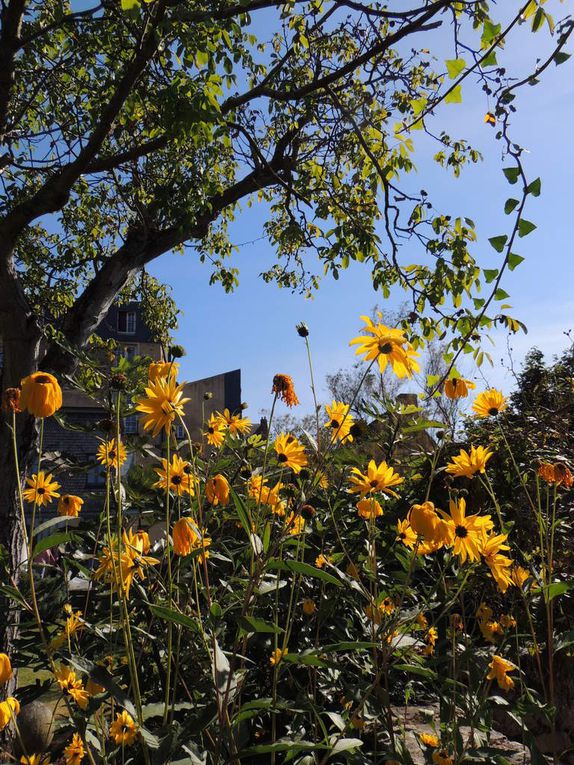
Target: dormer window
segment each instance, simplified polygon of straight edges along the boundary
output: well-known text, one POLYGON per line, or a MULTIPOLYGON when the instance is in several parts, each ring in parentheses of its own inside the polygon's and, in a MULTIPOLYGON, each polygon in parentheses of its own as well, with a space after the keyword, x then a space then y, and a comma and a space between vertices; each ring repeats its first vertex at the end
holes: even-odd
POLYGON ((117 332, 125 334, 135 334, 136 330, 136 312, 134 311, 118 310, 117 319, 117 332))

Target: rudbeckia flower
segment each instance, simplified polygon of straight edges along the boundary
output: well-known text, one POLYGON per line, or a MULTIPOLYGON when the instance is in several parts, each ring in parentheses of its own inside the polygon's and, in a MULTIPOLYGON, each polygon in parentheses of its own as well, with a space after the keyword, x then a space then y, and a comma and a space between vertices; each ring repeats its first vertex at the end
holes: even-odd
POLYGON ((484 418, 491 416, 496 416, 507 408, 507 401, 501 392, 495 389, 490 389, 479 394, 475 399, 472 406, 473 411, 477 417, 484 418))
POLYGON ((408 520, 397 520, 397 540, 401 541, 407 548, 413 549, 417 539, 417 535, 412 528, 408 520))
POLYGON ((537 472, 538 476, 548 483, 552 483, 558 486, 563 486, 568 489, 572 488, 574 482, 574 478, 568 467, 562 463, 557 463, 553 464, 549 463, 542 463, 537 472))
POLYGON ((457 477, 464 477, 471 478, 477 473, 484 473, 486 468, 487 461, 492 457, 493 453, 481 446, 477 447, 471 446, 470 453, 461 448, 459 455, 454 457, 450 463, 446 466, 446 472, 457 477))
POLYGON ((493 655, 491 663, 488 666, 490 670, 486 676, 488 680, 496 679, 499 687, 503 690, 508 690, 514 688, 514 682, 513 678, 509 677, 508 673, 516 669, 516 666, 502 657, 497 655, 493 655))
POLYGON ((22 755, 20 759, 20 765, 50 765, 49 755, 43 755, 35 753, 35 754, 26 755, 22 755))
POLYGON ((156 380, 149 382, 149 386, 145 388, 146 396, 137 400, 136 410, 143 413, 143 426, 145 431, 151 430, 153 437, 157 436, 162 429, 168 434, 175 419, 184 415, 183 405, 188 402, 190 398, 183 398, 183 384, 178 385, 173 377, 165 378, 161 377, 156 380))
POLYGON ((231 434, 235 436, 248 433, 252 425, 250 418, 242 418, 240 414, 234 414, 232 415, 229 409, 225 408, 223 413, 216 412, 214 416, 215 422, 217 422, 219 428, 227 428, 231 434))
POLYGON ((305 531, 305 519, 302 515, 292 512, 285 520, 285 528, 290 535, 297 535, 305 531))
POLYGON ((61 516, 77 517, 83 506, 84 500, 78 496, 66 494, 61 496, 58 503, 58 514, 61 516))
POLYGON ((281 433, 274 442, 274 449, 277 455, 277 459, 281 467, 290 468, 296 474, 300 472, 302 468, 306 466, 308 462, 304 447, 293 435, 281 433))
POLYGON ((198 557, 201 563, 210 556, 207 548, 211 545, 211 540, 206 534, 205 529, 201 533, 196 525, 188 518, 182 518, 174 524, 172 535, 173 537, 173 547, 175 555, 186 556, 200 549, 204 552, 198 557))
POLYGON ((215 413, 212 413, 207 424, 207 429, 203 434, 206 438, 208 445, 219 447, 224 443, 225 437, 225 428, 220 419, 215 413))
POLYGON ((453 759, 449 755, 447 751, 442 749, 438 750, 438 749, 432 753, 432 760, 435 765, 453 765, 453 759))
MULTIPOLYGON (((365 361, 377 360, 381 374, 385 371, 387 364, 389 364, 398 378, 412 377, 413 373, 419 371, 420 367, 416 359, 419 355, 406 339, 402 330, 389 328, 381 323, 375 324, 368 316, 360 316, 365 323, 364 331, 368 334, 359 336, 350 341, 350 345, 358 345, 355 355, 363 355, 365 361)), ((378 318, 382 320, 382 315, 379 311, 378 318)))
POLYGON ((273 379, 272 394, 275 394, 279 400, 283 401, 287 406, 292 407, 299 404, 299 401, 295 392, 292 378, 288 375, 282 374, 276 374, 273 379))
POLYGON ((476 384, 469 380, 453 376, 445 381, 443 390, 446 396, 453 400, 469 396, 469 390, 476 388, 476 384))
POLYGON ((75 700, 79 707, 83 710, 87 708, 89 700, 89 696, 83 685, 81 679, 77 678, 75 672, 68 667, 62 666, 54 672, 56 679, 62 691, 66 692, 75 700))
MULTIPOLYGON (((425 543, 432 545, 428 552, 438 549, 447 541, 449 536, 448 529, 439 516, 432 502, 428 501, 420 504, 416 504, 411 507, 408 514, 407 519, 414 532, 423 539, 425 543)), ((421 551, 419 546, 419 554, 427 554, 421 551)))
POLYGON ((54 481, 52 474, 47 474, 42 471, 38 473, 27 479, 28 488, 23 491, 24 498, 30 503, 36 504, 40 506, 47 505, 55 498, 61 496, 56 490, 60 488, 60 484, 54 481))
POLYGON ((218 474, 207 480, 205 486, 205 491, 208 502, 214 506, 220 504, 224 506, 229 503, 230 487, 228 481, 222 474, 218 474))
POLYGON ((13 671, 10 659, 6 653, 0 653, 0 683, 4 683, 11 679, 13 675, 13 671))
POLYGON ((513 583, 510 573, 510 569, 512 564, 512 560, 499 552, 502 550, 508 550, 511 548, 505 543, 507 539, 508 534, 501 534, 488 536, 483 544, 482 553, 484 561, 489 568, 501 592, 505 593, 509 586, 513 583))
POLYGON ((265 479, 260 475, 253 475, 250 479, 248 485, 248 494, 259 503, 269 506, 274 514, 281 516, 285 516, 285 504, 281 499, 278 492, 285 486, 282 482, 277 482, 274 487, 269 487, 265 479))
POLYGON ((168 378, 172 377, 176 380, 179 370, 179 364, 175 362, 153 362, 149 364, 148 377, 149 382, 153 382, 161 378, 168 378))
POLYGON ((489 619, 479 620, 479 627, 484 639, 488 642, 493 644, 496 642, 497 636, 500 636, 504 634, 503 628, 501 626, 497 621, 492 621, 489 619))
POLYGON ((64 752, 65 761, 66 765, 80 765, 81 762, 85 754, 85 750, 83 742, 79 734, 74 732, 71 743, 65 747, 64 752))
POLYGON ((317 607, 313 600, 309 598, 304 598, 302 606, 303 613, 307 616, 312 616, 315 612, 317 607))
POLYGON ((123 465, 127 458, 127 452, 121 440, 117 444, 115 437, 109 441, 102 442, 99 446, 96 457, 97 461, 106 467, 113 468, 117 470, 123 465))
POLYGON ((356 506, 359 516, 367 520, 383 515, 383 511, 381 506, 377 500, 372 497, 365 497, 358 502, 356 506))
POLYGON ((520 565, 516 565, 511 568, 510 573, 510 577, 514 585, 520 588, 531 576, 530 572, 521 566, 520 565))
POLYGON ((21 384, 21 391, 19 405, 21 410, 26 410, 32 415, 39 418, 51 417, 62 405, 62 392, 59 384, 56 378, 52 374, 39 371, 22 379, 21 384))
POLYGON ((419 741, 425 746, 434 748, 438 748, 440 744, 438 737, 432 734, 423 733, 419 735, 419 741))
POLYGON ((145 579, 144 566, 157 565, 160 561, 153 557, 147 556, 149 549, 149 536, 144 532, 135 532, 123 530, 121 540, 121 553, 117 537, 112 537, 111 544, 104 546, 102 554, 99 559, 99 566, 94 575, 94 579, 108 582, 117 589, 120 585, 128 596, 135 575, 141 580, 145 579))
POLYGON ((380 492, 394 496, 399 496, 390 488, 402 484, 404 479, 399 475, 384 461, 377 465, 374 460, 370 460, 367 467, 367 473, 363 474, 358 468, 354 467, 351 471, 353 474, 349 479, 353 486, 350 490, 351 493, 360 493, 361 497, 374 492, 380 492))
MULTIPOLYGON (((190 463, 182 459, 176 454, 174 454, 169 465, 169 489, 174 492, 178 497, 187 494, 193 497, 195 492, 194 485, 194 478, 191 469, 190 463)), ((160 478, 152 487, 165 490, 168 485, 168 464, 167 459, 162 458, 162 468, 153 468, 160 478)))
POLYGON ((14 718, 20 713, 20 705, 17 699, 13 697, 9 697, 0 703, 0 731, 4 730, 13 718, 14 718))
POLYGON ((332 432, 332 436, 331 440, 336 440, 341 441, 346 440, 349 442, 353 442, 353 436, 349 433, 354 422, 352 417, 349 413, 349 405, 333 400, 331 405, 325 405, 328 420, 323 427, 330 428, 332 432))
POLYGON ((270 661, 271 666, 275 666, 279 664, 283 658, 287 653, 287 649, 282 649, 276 648, 272 653, 269 661, 270 661))
POLYGON ((132 745, 135 741, 138 733, 138 729, 136 723, 128 712, 124 710, 120 713, 117 712, 115 721, 110 725, 109 732, 110 737, 114 739, 115 743, 119 745, 132 745))
POLYGON ((450 516, 440 511, 447 525, 449 536, 448 543, 452 545, 454 552, 460 559, 464 564, 467 559, 471 561, 478 561, 484 545, 485 535, 493 526, 490 516, 466 515, 466 503, 464 498, 449 501, 450 516))

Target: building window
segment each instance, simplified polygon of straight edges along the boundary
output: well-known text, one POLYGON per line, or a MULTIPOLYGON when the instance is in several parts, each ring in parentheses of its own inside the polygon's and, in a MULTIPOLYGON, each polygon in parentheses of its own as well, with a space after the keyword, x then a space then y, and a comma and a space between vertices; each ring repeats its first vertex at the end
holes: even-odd
POLYGON ((178 423, 175 427, 175 434, 177 439, 180 440, 184 438, 185 434, 184 428, 182 424, 178 423))
POLYGON ((119 310, 117 316, 117 330, 119 333, 130 334, 135 334, 136 330, 136 312, 134 311, 119 310))
POLYGON ((124 428, 124 434, 128 435, 138 434, 138 419, 137 415, 131 415, 124 418, 123 422, 124 428))
POLYGON ((132 362, 137 354, 137 345, 126 345, 121 348, 121 355, 125 358, 130 362, 132 362))

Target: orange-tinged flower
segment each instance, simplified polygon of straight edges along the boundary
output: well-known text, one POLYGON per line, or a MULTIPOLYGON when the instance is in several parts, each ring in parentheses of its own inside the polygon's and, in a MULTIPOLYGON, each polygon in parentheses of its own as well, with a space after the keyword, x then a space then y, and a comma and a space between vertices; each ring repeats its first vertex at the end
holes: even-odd
POLYGON ((149 382, 153 382, 161 378, 171 378, 169 377, 177 378, 179 371, 179 364, 175 362, 153 362, 149 364, 148 377, 149 382))
POLYGON ((435 646, 438 639, 438 630, 434 627, 430 627, 426 633, 424 637, 425 646, 423 649, 423 655, 430 656, 434 655, 435 646))
POLYGON ((191 399, 183 397, 183 384, 178 385, 173 377, 165 378, 160 376, 157 380, 151 381, 145 389, 146 396, 137 399, 136 410, 143 413, 143 425, 144 431, 151 430, 153 437, 157 436, 162 429, 169 433, 175 419, 184 415, 184 405, 191 399))
POLYGON ((248 433, 252 425, 250 418, 242 418, 240 413, 232 415, 229 409, 225 408, 223 413, 215 412, 215 420, 221 428, 227 428, 232 435, 239 435, 248 433))
POLYGON ((449 755, 447 751, 443 749, 438 749, 433 752, 432 756, 432 760, 435 765, 453 765, 453 759, 449 755))
POLYGON ((308 463, 304 447, 292 434, 281 433, 274 442, 274 449, 277 455, 277 460, 280 466, 292 469, 295 474, 299 473, 308 463))
POLYGON ((248 494, 257 501, 257 503, 269 506, 274 514, 281 516, 285 516, 285 502, 282 501, 279 495, 279 491, 285 486, 282 482, 277 482, 274 487, 269 487, 264 478, 260 475, 253 475, 250 479, 248 485, 248 494))
POLYGON ((530 572, 521 566, 519 565, 514 565, 510 571, 510 577, 514 585, 520 588, 522 588, 523 585, 531 576, 530 572))
POLYGON ((205 559, 209 558, 209 549, 212 539, 208 537, 205 528, 200 533, 199 529, 191 519, 186 517, 179 520, 174 524, 172 535, 173 535, 173 545, 174 553, 181 556, 186 556, 191 554, 197 550, 202 550, 199 560, 202 564, 205 559))
POLYGON ((121 713, 117 713, 115 721, 110 725, 109 732, 110 737, 113 738, 116 744, 131 746, 135 741, 138 734, 138 729, 136 723, 128 712, 124 710, 121 713))
POLYGON ((472 381, 454 376, 445 381, 444 386, 444 393, 448 398, 453 400, 466 397, 469 395, 469 390, 475 389, 476 385, 472 381))
POLYGON ((0 653, 0 683, 4 683, 11 679, 13 675, 13 671, 10 659, 6 653, 0 653))
POLYGON ((427 747, 438 748, 440 744, 438 737, 432 734, 424 733, 419 734, 419 739, 421 743, 427 747))
POLYGON ((498 621, 492 621, 489 619, 479 620, 479 627, 483 637, 488 642, 494 644, 496 641, 497 637, 504 634, 503 628, 498 621))
POLYGON ((341 402, 333 400, 331 405, 326 405, 325 407, 328 419, 324 426, 331 429, 332 433, 331 441, 341 441, 346 440, 349 442, 353 442, 353 436, 349 433, 354 423, 352 416, 349 413, 350 406, 341 402))
POLYGON ((364 607, 364 611, 367 617, 377 625, 381 624, 384 617, 392 614, 396 607, 394 600, 388 596, 378 602, 372 603, 364 607))
POLYGON ((327 564, 332 562, 332 556, 328 555, 327 556, 321 553, 315 558, 315 566, 318 568, 322 568, 327 564))
POLYGON ((491 112, 487 112, 484 117, 484 123, 493 126, 497 125, 496 124, 496 119, 495 115, 491 112))
POLYGON ((486 534, 493 526, 490 516, 466 515, 466 503, 464 498, 449 501, 450 516, 440 511, 448 527, 449 539, 447 543, 453 545, 454 552, 460 559, 463 564, 467 559, 471 561, 478 561, 483 548, 486 534))
POLYGON ((62 391, 56 378, 52 374, 39 371, 22 379, 21 384, 21 391, 19 405, 22 411, 26 410, 32 415, 39 418, 51 417, 62 405, 62 391))
POLYGON ((287 649, 276 648, 272 653, 269 661, 272 666, 275 666, 279 664, 287 653, 287 649))
POLYGON ((487 680, 492 680, 496 679, 499 687, 503 690, 511 690, 514 686, 514 682, 513 678, 509 677, 508 673, 516 669, 516 666, 499 655, 493 655, 491 663, 488 666, 490 670, 486 676, 487 680))
POLYGON ((352 474, 349 479, 353 486, 349 491, 352 493, 359 493, 361 498, 369 494, 376 492, 380 492, 394 496, 399 496, 390 488, 401 484, 404 480, 396 471, 383 460, 378 466, 374 460, 370 460, 368 464, 366 474, 363 474, 358 468, 353 467, 351 471, 352 474))
POLYGON ((17 413, 21 412, 20 405, 20 396, 21 392, 19 388, 11 387, 5 390, 2 397, 2 410, 9 414, 13 412, 17 413))
POLYGON ((517 624, 516 619, 512 615, 508 614, 503 614, 500 618, 500 622, 501 626, 505 629, 512 629, 516 628, 517 624))
POLYGON ((65 494, 60 497, 58 505, 58 514, 61 516, 78 517, 84 503, 83 499, 75 495, 65 494))
POLYGON ((96 458, 100 463, 106 467, 113 468, 117 470, 123 465, 127 458, 127 453, 124 445, 121 441, 117 442, 115 438, 112 438, 111 441, 104 441, 99 445, 96 458))
POLYGON ((36 504, 40 506, 48 505, 54 498, 60 497, 60 494, 56 491, 60 488, 60 484, 54 481, 51 473, 46 474, 44 471, 39 471, 38 474, 34 474, 31 478, 26 479, 26 483, 28 484, 28 488, 23 491, 24 498, 30 503, 36 504))
POLYGON ((413 549, 417 539, 417 535, 408 520, 397 520, 397 540, 401 541, 407 548, 413 549))
MULTIPOLYGON (((182 496, 186 494, 194 497, 195 491, 195 481, 190 463, 182 459, 176 454, 174 454, 169 465, 169 489, 178 496, 182 496)), ((162 458, 162 468, 153 468, 160 478, 152 487, 165 490, 168 485, 168 464, 167 459, 162 458)))
POLYGON ((450 463, 446 466, 446 472, 457 477, 464 477, 471 478, 477 473, 485 473, 486 465, 487 461, 492 457, 493 453, 481 446, 475 447, 471 446, 470 453, 461 448, 459 455, 454 457, 450 463))
POLYGON ((549 463, 542 463, 538 469, 538 476, 548 483, 556 484, 558 486, 563 486, 568 489, 572 488, 574 481, 574 477, 568 467, 562 463, 558 462, 553 464, 549 463))
POLYGON ((219 447, 225 442, 225 428, 218 416, 214 413, 211 415, 207 424, 207 429, 203 434, 206 438, 208 445, 219 447))
POLYGON ((486 602, 481 602, 477 610, 475 615, 477 619, 482 620, 488 620, 492 618, 493 614, 493 610, 486 602))
POLYGON ((50 765, 50 760, 49 755, 46 755, 34 753, 35 754, 22 755, 20 759, 20 765, 50 765))
POLYGON ((473 403, 472 409, 477 417, 484 418, 491 416, 496 416, 507 408, 507 401, 501 392, 493 388, 478 394, 473 403))
POLYGON ((80 735, 78 733, 74 733, 71 742, 65 747, 64 751, 65 761, 66 765, 80 765, 81 762, 85 754, 85 750, 83 742, 80 735))
POLYGON ((303 601, 302 609, 304 614, 307 616, 312 616, 316 610, 316 604, 312 599, 306 598, 303 601))
POLYGON ((373 519, 384 514, 381 506, 377 500, 373 497, 365 497, 358 502, 356 506, 358 511, 359 516, 367 520, 373 519))
POLYGON ((221 474, 217 474, 206 481, 205 488, 206 497, 209 503, 215 507, 219 504, 225 506, 229 503, 230 487, 226 478, 221 474))
MULTIPOLYGON (((364 331, 367 335, 361 335, 350 341, 350 345, 358 345, 355 355, 363 355, 365 361, 377 360, 381 373, 385 372, 385 367, 389 364, 398 378, 412 377, 413 373, 419 371, 420 367, 416 359, 419 355, 405 338, 403 330, 389 328, 381 323, 375 324, 368 316, 360 316, 365 323, 364 331)), ((381 322, 382 315, 379 311, 378 317, 381 322)))
POLYGON ((4 701, 0 702, 0 731, 7 727, 11 720, 19 714, 20 710, 20 705, 17 699, 13 697, 7 697, 4 701))
POLYGON ((295 392, 292 378, 288 375, 282 374, 276 374, 273 379, 272 394, 276 394, 277 398, 283 401, 287 406, 292 407, 299 404, 299 401, 295 392))
POLYGON ((135 575, 141 580, 145 579, 144 566, 157 565, 160 561, 153 557, 147 556, 149 549, 149 536, 144 532, 135 532, 123 530, 120 545, 117 536, 113 536, 109 545, 104 546, 102 554, 99 559, 99 566, 94 575, 94 579, 109 582, 116 590, 121 586, 128 598, 135 575))
POLYGON ((433 503, 429 501, 419 504, 413 505, 409 511, 407 519, 414 532, 421 537, 427 544, 442 546, 448 538, 448 530, 444 523, 440 518, 433 503))

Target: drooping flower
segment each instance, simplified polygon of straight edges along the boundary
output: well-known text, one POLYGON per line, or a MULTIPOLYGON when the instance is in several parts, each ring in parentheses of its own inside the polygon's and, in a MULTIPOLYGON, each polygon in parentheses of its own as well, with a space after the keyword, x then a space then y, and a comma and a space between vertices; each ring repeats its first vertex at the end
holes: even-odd
POLYGON ((477 417, 484 418, 491 416, 496 416, 507 408, 507 401, 501 392, 496 389, 492 388, 477 395, 471 408, 477 417))
POLYGON ((160 376, 157 380, 151 381, 145 389, 146 396, 137 399, 136 410, 143 413, 143 425, 144 431, 151 430, 153 437, 157 436, 162 429, 168 434, 176 417, 183 417, 184 411, 184 405, 191 399, 183 397, 183 384, 178 385, 173 377, 165 378, 160 376))
POLYGON ((219 447, 224 443, 225 437, 225 428, 216 414, 212 413, 207 424, 207 429, 203 434, 206 438, 208 445, 219 447))
POLYGON ((13 697, 7 697, 4 701, 0 702, 0 731, 5 729, 13 718, 16 718, 20 711, 20 705, 17 699, 13 697))
POLYGON ((0 653, 0 683, 5 683, 10 680, 13 675, 13 671, 10 660, 9 656, 5 653, 0 653))
POLYGON ((425 746, 434 748, 438 748, 440 744, 438 737, 432 734, 424 733, 419 734, 419 741, 425 746))
MULTIPOLYGON (((433 502, 426 501, 421 504, 416 504, 411 507, 408 514, 407 519, 414 533, 421 537, 427 545, 431 545, 429 552, 440 548, 449 539, 448 529, 445 523, 439 516, 433 502)), ((419 553, 427 554, 421 551, 419 546, 419 553)))
POLYGON ((308 463, 304 447, 293 435, 282 432, 277 438, 274 443, 274 449, 277 455, 277 460, 281 467, 292 469, 295 474, 299 473, 308 463))
MULTIPOLYGON (((364 332, 368 334, 358 336, 350 341, 350 345, 358 345, 355 355, 363 355, 365 361, 377 360, 381 374, 385 371, 385 367, 389 364, 398 378, 412 377, 413 373, 419 371, 420 367, 416 359, 419 355, 405 338, 403 330, 390 328, 380 323, 375 324, 368 316, 360 316, 365 323, 364 332)), ((379 312, 378 317, 380 322, 383 315, 379 312)))
POLYGON ((442 516, 446 522, 449 533, 448 543, 452 545, 455 554, 460 558, 461 562, 465 563, 467 559, 471 561, 478 561, 484 545, 485 535, 493 526, 490 516, 466 515, 466 503, 464 498, 449 501, 450 516, 441 511, 442 516))
POLYGON ((530 572, 521 566, 519 565, 513 565, 510 571, 510 577, 514 585, 520 588, 522 588, 523 585, 531 576, 530 572))
POLYGON ((82 618, 82 612, 79 610, 73 612, 72 608, 68 603, 64 607, 67 617, 63 630, 59 633, 50 641, 49 646, 50 651, 55 651, 63 645, 67 643, 72 636, 83 629, 85 628, 85 624, 82 618))
POLYGON ((438 749, 433 752, 432 756, 432 760, 435 765, 453 765, 453 759, 449 755, 447 751, 443 749, 438 749))
POLYGON ((152 487, 165 490, 168 485, 168 471, 169 473, 169 489, 178 496, 182 496, 186 494, 194 497, 195 491, 195 481, 190 463, 182 459, 176 454, 174 454, 169 465, 169 472, 167 459, 162 458, 162 468, 153 468, 160 478, 152 487))
POLYGON ((498 586, 501 592, 505 593, 509 586, 513 583, 510 573, 512 564, 512 560, 499 552, 502 550, 510 550, 509 545, 505 544, 508 535, 506 534, 488 536, 483 544, 482 551, 483 558, 498 586))
POLYGON ((383 511, 379 502, 373 497, 365 497, 358 502, 356 506, 359 516, 367 520, 376 518, 377 517, 383 515, 383 511))
POLYGON ((504 634, 503 628, 498 621, 493 621, 489 619, 479 620, 479 628, 484 639, 488 642, 493 644, 496 643, 497 637, 504 634))
POLYGON ((75 495, 65 494, 60 497, 58 504, 58 514, 61 516, 78 517, 84 503, 83 499, 75 495))
POLYGON ((401 541, 407 548, 413 549, 417 539, 417 535, 408 520, 397 520, 397 540, 401 541))
POLYGON ((502 614, 500 618, 500 623, 503 628, 507 630, 516 628, 517 624, 516 619, 512 615, 508 614, 502 614))
POLYGON ((53 499, 61 496, 57 491, 61 485, 53 480, 53 475, 49 473, 47 475, 44 471, 40 471, 26 480, 28 488, 23 491, 24 498, 30 503, 36 504, 40 506, 48 505, 53 499))
POLYGON ((85 748, 81 737, 78 733, 74 733, 71 742, 65 747, 64 751, 65 761, 66 765, 80 765, 81 762, 85 754, 85 748))
POLYGON ((220 428, 227 429, 234 436, 248 433, 252 425, 250 418, 242 418, 240 414, 231 414, 229 409, 225 408, 223 413, 216 412, 214 416, 217 423, 220 428))
POLYGON ((493 610, 488 604, 482 601, 476 611, 475 615, 478 620, 488 620, 492 618, 493 614, 493 610))
POLYGON ((21 412, 20 403, 20 396, 21 392, 19 388, 14 387, 6 388, 2 396, 2 404, 1 409, 8 414, 21 412))
POLYGON ((481 446, 475 447, 471 446, 470 453, 461 448, 459 455, 452 458, 452 460, 447 466, 445 472, 458 477, 464 477, 471 478, 477 473, 484 473, 486 468, 487 461, 492 457, 493 453, 487 449, 481 446))
POLYGON ((135 722, 131 716, 127 711, 123 710, 121 713, 117 713, 115 721, 111 723, 109 730, 110 737, 113 738, 116 744, 129 746, 134 743, 138 734, 138 728, 135 722))
POLYGON ((396 471, 383 460, 378 466, 374 460, 370 460, 368 464, 366 474, 364 474, 356 467, 352 468, 351 473, 350 480, 354 487, 350 489, 350 493, 359 493, 362 497, 375 492, 380 492, 394 496, 399 496, 390 488, 401 484, 404 480, 396 471))
POLYGON ((191 554, 197 550, 202 550, 199 560, 202 564, 209 556, 209 551, 208 549, 211 544, 211 538, 208 537, 204 528, 200 533, 199 529, 190 518, 184 517, 177 521, 174 525, 172 533, 173 537, 173 547, 175 555, 186 556, 191 554))
POLYGON ((89 700, 89 696, 83 685, 82 680, 77 677, 75 672, 66 666, 62 666, 55 671, 55 677, 62 691, 66 692, 75 700, 79 707, 83 710, 87 708, 89 700))
POLYGON ((287 653, 287 649, 276 648, 272 653, 269 661, 270 661, 271 666, 275 666, 279 664, 287 653))
POLYGON ((332 562, 332 556, 321 553, 315 558, 315 567, 322 569, 327 564, 332 562))
POLYGON ((179 372, 179 364, 175 362, 153 362, 149 364, 148 377, 149 382, 154 382, 161 378, 168 378, 172 377, 176 379, 179 372))
POLYGON ((486 676, 487 680, 492 680, 496 679, 499 687, 503 690, 511 690, 514 686, 514 682, 513 678, 509 677, 508 673, 516 669, 516 666, 502 657, 494 654, 491 662, 488 666, 490 670, 486 676))
POLYGON ((19 405, 22 411, 26 410, 32 415, 39 418, 51 417, 62 405, 62 391, 56 378, 52 375, 48 373, 38 371, 22 379, 21 384, 21 391, 19 405))
POLYGON ((568 467, 562 463, 558 462, 553 464, 549 463, 542 463, 537 472, 538 476, 548 483, 555 484, 558 486, 563 486, 569 490, 574 484, 574 477, 568 467))
POLYGON ((476 388, 476 384, 469 380, 453 376, 445 381, 443 390, 446 396, 450 399, 454 400, 467 397, 469 395, 469 391, 476 388))
POLYGON ((273 514, 281 516, 285 516, 285 504, 280 497, 279 492, 284 486, 282 482, 277 482, 274 487, 269 487, 265 479, 260 475, 252 475, 248 483, 248 494, 259 503, 269 506, 273 514))
POLYGON ((149 548, 149 536, 144 532, 136 532, 122 530, 121 545, 119 545, 117 536, 112 537, 110 544, 105 546, 99 560, 99 566, 94 575, 94 579, 108 582, 116 589, 121 586, 128 598, 135 575, 141 580, 145 579, 144 567, 158 564, 160 560, 147 555, 149 548))
POLYGON ((299 401, 295 392, 293 381, 289 375, 281 374, 276 374, 273 378, 273 384, 271 393, 276 395, 278 399, 284 402, 287 406, 292 407, 298 405, 299 401))
POLYGON ((127 453, 124 445, 122 441, 116 442, 116 438, 113 438, 109 441, 104 441, 99 445, 96 457, 97 461, 106 467, 117 470, 123 465, 127 458, 127 453))
POLYGON ((229 503, 230 487, 226 478, 221 474, 217 474, 206 481, 205 488, 205 492, 208 502, 215 507, 219 504, 225 506, 229 503))
POLYGON ((328 419, 324 427, 331 429, 332 433, 331 441, 341 441, 345 440, 349 442, 353 442, 353 437, 350 432, 351 428, 354 423, 352 416, 349 413, 350 406, 341 402, 333 400, 331 405, 326 405, 325 407, 328 419))

